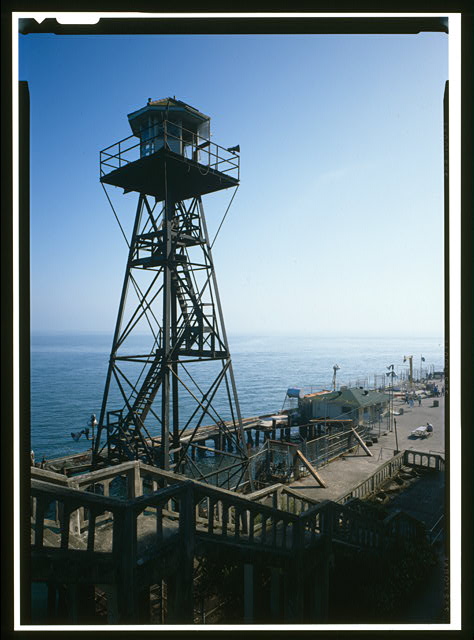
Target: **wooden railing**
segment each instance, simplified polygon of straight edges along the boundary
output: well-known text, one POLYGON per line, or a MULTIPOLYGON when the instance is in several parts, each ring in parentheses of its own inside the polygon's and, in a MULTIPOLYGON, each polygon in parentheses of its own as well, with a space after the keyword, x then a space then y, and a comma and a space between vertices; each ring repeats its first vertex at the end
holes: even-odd
POLYGON ((391 516, 383 522, 359 513, 345 504, 352 498, 362 498, 373 492, 404 465, 419 466, 436 470, 444 470, 444 459, 439 455, 409 450, 395 455, 368 478, 334 502, 326 501, 319 503, 281 484, 246 495, 241 495, 137 462, 130 462, 70 478, 44 470, 32 469, 31 492, 31 509, 34 549, 51 548, 99 551, 116 555, 127 541, 129 557, 135 558, 140 531, 146 531, 148 544, 156 550, 176 535, 217 539, 229 544, 268 548, 284 553, 313 544, 317 538, 324 535, 345 543, 366 547, 380 547, 396 535, 408 537, 420 534, 414 524, 405 518, 391 516), (121 477, 122 496, 110 496, 110 484, 121 477), (76 536, 74 546, 70 547, 70 535, 76 536))
POLYGON ((295 531, 299 518, 295 515, 263 504, 244 497, 223 495, 220 490, 206 486, 194 486, 194 500, 198 513, 196 521, 197 529, 196 533, 200 536, 218 536, 222 541, 261 548, 270 547, 276 551, 285 552, 293 549, 297 541, 295 531))
POLYGON ((400 452, 394 456, 380 467, 370 476, 355 486, 349 491, 344 493, 336 499, 336 503, 346 504, 351 498, 357 498, 361 499, 375 492, 387 479, 396 475, 404 464, 404 452, 400 452))
POLYGON ((415 467, 417 466, 430 469, 437 471, 444 471, 445 467, 445 459, 439 454, 416 451, 408 449, 403 452, 404 456, 404 464, 415 467))
MULTIPOLYGON (((131 462, 71 478, 42 470, 34 470, 31 475, 32 531, 31 580, 66 585, 72 598, 81 585, 96 585, 107 594, 107 606, 120 623, 128 624, 140 620, 141 590, 165 579, 167 597, 172 594, 167 614, 170 620, 193 623, 193 576, 196 543, 201 552, 224 544, 244 562, 252 562, 261 554, 270 554, 269 566, 300 566, 308 559, 327 562, 332 544, 350 545, 357 549, 387 550, 399 539, 412 541, 426 535, 423 525, 403 512, 396 512, 381 520, 345 504, 326 501, 318 503, 281 484, 245 496, 137 462, 131 462), (122 485, 117 488, 112 485, 116 478, 122 485)), ((377 482, 404 460, 401 454, 378 470, 377 482)), ((435 468, 436 456, 420 458, 408 456, 409 462, 435 468)), ((440 523, 429 533, 432 542, 439 538, 440 523)), ((75 600, 71 615, 77 615, 79 600, 75 600)))
POLYGON ((308 509, 312 506, 321 502, 298 493, 298 491, 280 483, 253 492, 245 496, 254 501, 257 501, 272 507, 284 510, 291 513, 298 514, 308 509))
POLYGON ((95 550, 116 555, 122 553, 125 540, 136 552, 138 519, 145 515, 154 515, 154 527, 147 527, 147 534, 152 531, 151 545, 155 548, 159 548, 165 540, 165 518, 171 514, 166 507, 173 502, 173 513, 180 514, 178 531, 168 528, 168 534, 182 533, 189 515, 183 507, 183 499, 193 500, 188 495, 191 481, 170 486, 152 494, 139 496, 131 500, 99 495, 74 488, 67 488, 32 479, 31 484, 31 494, 34 504, 32 512, 33 538, 32 542, 34 550, 60 548, 93 551, 95 550), (52 504, 57 507, 53 510, 57 515, 57 520, 47 517, 52 504), (70 545, 70 534, 76 536, 75 545, 70 545), (45 530, 51 533, 45 541, 45 530), (81 541, 86 542, 85 548, 81 546, 81 541), (85 514, 81 520, 81 509, 85 514))
POLYGON ((410 540, 414 540, 426 535, 425 525, 415 518, 404 512, 397 510, 386 517, 383 522, 387 535, 391 538, 402 538, 410 540))
POLYGON ((359 547, 370 548, 379 548, 388 546, 389 541, 387 537, 385 528, 382 522, 372 517, 368 517, 359 513, 343 505, 334 502, 328 505, 328 514, 330 518, 330 524, 333 539, 359 547))

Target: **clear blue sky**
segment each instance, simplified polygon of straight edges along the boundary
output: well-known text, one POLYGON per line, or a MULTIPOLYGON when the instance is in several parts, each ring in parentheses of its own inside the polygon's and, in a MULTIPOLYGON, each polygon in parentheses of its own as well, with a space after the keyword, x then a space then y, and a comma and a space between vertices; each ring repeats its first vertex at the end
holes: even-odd
MULTIPOLYGON (((113 331, 128 251, 99 181, 99 150, 131 134, 126 115, 146 104, 147 99, 175 96, 211 116, 212 139, 223 146, 241 145, 241 184, 213 251, 227 329, 232 333, 312 333, 320 335, 402 335, 439 336, 443 335, 444 291, 443 268, 443 137, 442 100, 447 73, 447 35, 438 33, 396 36, 78 36, 20 35, 20 79, 29 81, 31 105, 31 309, 33 330, 113 331)), ((211 237, 219 225, 232 191, 203 197, 211 237)), ((123 225, 130 230, 137 196, 110 188, 123 225)))

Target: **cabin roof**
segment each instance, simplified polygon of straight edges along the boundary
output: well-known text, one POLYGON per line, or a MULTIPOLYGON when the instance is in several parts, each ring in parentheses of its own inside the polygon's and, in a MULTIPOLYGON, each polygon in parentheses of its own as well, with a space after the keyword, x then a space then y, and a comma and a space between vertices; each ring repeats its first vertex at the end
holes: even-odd
POLYGON ((151 113, 159 114, 162 119, 172 118, 173 114, 179 114, 180 118, 185 126, 197 126, 197 124, 210 120, 210 117, 204 114, 195 108, 178 99, 169 97, 152 101, 150 98, 145 106, 131 113, 127 116, 134 135, 139 135, 140 128, 140 124, 145 121, 151 113))

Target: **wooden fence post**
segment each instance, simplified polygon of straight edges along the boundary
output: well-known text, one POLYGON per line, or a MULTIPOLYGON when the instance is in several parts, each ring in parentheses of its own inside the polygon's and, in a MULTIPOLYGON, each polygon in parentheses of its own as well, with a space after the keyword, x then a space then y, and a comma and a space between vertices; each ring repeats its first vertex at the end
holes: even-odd
POLYGON ((179 523, 179 532, 181 539, 181 551, 180 566, 178 570, 176 589, 177 606, 175 610, 179 609, 180 623, 187 624, 192 624, 194 615, 193 604, 193 579, 195 536, 195 526, 196 528, 193 489, 192 483, 188 483, 181 495, 179 523))
POLYGON ((140 475, 140 464, 137 460, 129 471, 127 475, 128 491, 128 498, 132 499, 142 495, 142 481, 140 475))
POLYGON ((254 568, 252 563, 244 563, 244 623, 248 624, 253 622, 254 616, 254 568))
POLYGON ((117 559, 119 566, 117 590, 117 604, 121 623, 137 623, 137 605, 136 580, 135 572, 136 568, 136 516, 132 504, 128 504, 124 509, 114 513, 113 550, 114 555, 117 559))
POLYGON ((279 620, 281 615, 280 604, 280 569, 275 567, 271 567, 271 574, 270 597, 270 607, 272 622, 279 620))
MULTIPOLYGON (((286 566, 286 574, 284 577, 284 621, 290 623, 303 623, 304 591, 303 567, 302 558, 302 549, 297 542, 296 549, 294 543, 292 557, 286 566)), ((297 533, 297 539, 299 539, 299 522, 295 522, 294 525, 293 535, 297 533)))

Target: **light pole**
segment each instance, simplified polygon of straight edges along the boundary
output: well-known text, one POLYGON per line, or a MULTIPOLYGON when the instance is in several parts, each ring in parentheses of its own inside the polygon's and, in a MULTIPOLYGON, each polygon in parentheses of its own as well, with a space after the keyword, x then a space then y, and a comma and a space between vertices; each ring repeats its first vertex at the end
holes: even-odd
POLYGON ((92 414, 88 422, 88 426, 90 426, 92 430, 91 436, 92 440, 92 452, 94 449, 94 445, 95 435, 94 428, 98 423, 97 419, 95 414, 92 414))
POLYGON ((404 364, 408 359, 409 365, 409 384, 410 390, 412 389, 413 385, 413 356, 411 355, 409 356, 404 356, 404 361, 403 359, 404 364))
POLYGON ((422 355, 420 358, 420 382, 422 382, 422 364, 425 360, 425 359, 422 355))
POLYGON ((389 430, 392 431, 392 425, 393 403, 393 378, 398 376, 397 375, 394 371, 394 364, 392 364, 386 367, 390 370, 385 374, 391 378, 391 384, 390 389, 391 389, 389 405, 389 430))
POLYGON ((396 419, 395 422, 395 432, 396 448, 396 453, 399 453, 398 442, 397 430, 396 423, 396 419))

